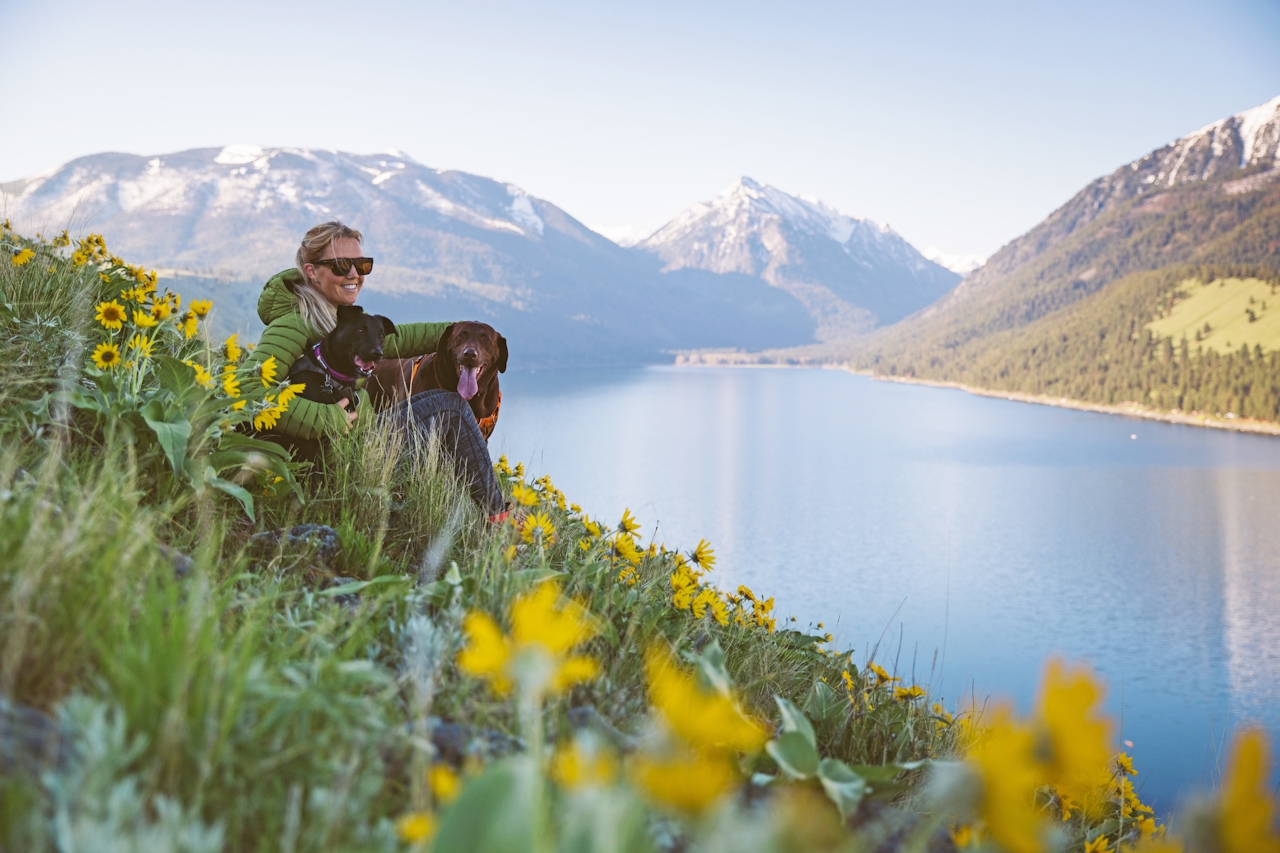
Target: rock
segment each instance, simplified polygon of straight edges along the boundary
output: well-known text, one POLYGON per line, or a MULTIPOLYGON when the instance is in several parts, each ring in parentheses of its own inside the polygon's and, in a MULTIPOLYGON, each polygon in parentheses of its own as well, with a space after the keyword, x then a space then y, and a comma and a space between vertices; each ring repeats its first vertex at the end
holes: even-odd
MULTIPOLYGON (((358 593, 348 593, 334 596, 334 601, 339 604, 345 606, 357 606, 360 601, 360 597, 358 593)), ((343 576, 334 576, 327 581, 326 588, 333 588, 340 587, 357 582, 358 578, 343 576)))
POLYGON ((56 718, 26 706, 0 698, 0 774, 38 779, 41 773, 51 768, 64 766, 71 757, 72 744, 63 726, 56 718))
POLYGON ((431 721, 431 739, 440 757, 455 767, 461 767, 468 757, 477 757, 487 761, 509 754, 523 751, 525 746, 522 740, 493 729, 477 729, 466 724, 442 721, 433 717, 431 721))
POLYGON ((307 524, 255 534, 249 538, 249 547, 253 551, 260 554, 278 551, 285 553, 309 552, 313 554, 313 561, 326 568, 332 564, 341 549, 341 541, 336 530, 328 525, 307 524))
POLYGON ((192 558, 177 550, 162 543, 158 543, 158 549, 161 555, 172 564, 175 577, 181 579, 189 575, 194 566, 192 558))

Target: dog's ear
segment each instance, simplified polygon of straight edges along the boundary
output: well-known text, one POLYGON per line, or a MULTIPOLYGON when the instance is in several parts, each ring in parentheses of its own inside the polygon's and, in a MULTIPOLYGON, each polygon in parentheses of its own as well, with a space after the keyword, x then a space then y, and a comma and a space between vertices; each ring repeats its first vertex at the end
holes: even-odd
POLYGON ((507 368, 508 358, 508 346, 506 338, 499 334, 497 338, 498 348, 499 354, 497 364, 498 373, 504 373, 507 368))
POLYGON ((363 308, 356 305, 339 305, 336 309, 338 323, 343 324, 358 320, 358 318, 364 314, 363 308))
POLYGON ((396 328, 394 323, 389 318, 380 315, 376 315, 375 318, 381 322, 381 326, 384 336, 388 336, 396 334, 396 328))
POLYGON ((450 323, 441 334, 435 350, 436 354, 447 352, 449 340, 455 328, 456 324, 450 323))

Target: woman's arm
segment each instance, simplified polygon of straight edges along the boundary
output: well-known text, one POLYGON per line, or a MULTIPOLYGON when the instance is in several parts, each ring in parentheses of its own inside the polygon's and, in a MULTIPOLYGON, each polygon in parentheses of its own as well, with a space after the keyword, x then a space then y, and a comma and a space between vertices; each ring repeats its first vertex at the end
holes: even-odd
MULTIPOLYGON (((311 342, 307 325, 297 313, 291 313, 274 320, 263 333, 255 349, 237 372, 242 397, 254 402, 262 399, 268 389, 260 379, 259 366, 270 357, 275 357, 277 366, 276 382, 283 380, 292 364, 305 352, 311 342)), ((296 438, 313 439, 327 435, 341 435, 348 429, 350 421, 342 406, 315 402, 296 396, 271 431, 296 438)))
POLYGON ((444 322, 417 322, 413 323, 396 324, 397 332, 387 337, 383 345, 385 358, 410 358, 435 352, 440 337, 450 323, 444 322))

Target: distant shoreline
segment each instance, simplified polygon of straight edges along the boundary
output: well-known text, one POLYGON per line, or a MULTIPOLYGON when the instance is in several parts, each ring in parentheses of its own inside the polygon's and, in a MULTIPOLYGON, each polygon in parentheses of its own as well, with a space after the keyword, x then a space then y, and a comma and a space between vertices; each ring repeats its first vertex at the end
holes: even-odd
POLYGON ((1248 418, 1227 418, 1202 414, 1164 411, 1134 403, 1111 405, 1084 402, 1065 397, 1055 397, 977 388, 959 383, 904 377, 875 375, 868 372, 842 368, 857 375, 869 376, 875 380, 961 390, 974 395, 1004 399, 1018 402, 1066 408, 1105 414, 1119 415, 1193 426, 1270 435, 1280 435, 1280 424, 1248 418))
POLYGON ((953 382, 907 377, 877 375, 870 372, 831 364, 791 364, 772 362, 734 362, 727 360, 719 363, 704 363, 676 362, 676 367, 718 367, 792 369, 802 368, 836 369, 882 381, 959 390, 978 396, 1005 399, 1011 401, 1106 414, 1133 417, 1170 423, 1241 432, 1280 436, 1280 424, 1248 418, 1227 418, 1203 414, 1161 410, 1134 403, 1111 405, 1084 402, 1065 397, 1056 397, 986 389, 953 382))

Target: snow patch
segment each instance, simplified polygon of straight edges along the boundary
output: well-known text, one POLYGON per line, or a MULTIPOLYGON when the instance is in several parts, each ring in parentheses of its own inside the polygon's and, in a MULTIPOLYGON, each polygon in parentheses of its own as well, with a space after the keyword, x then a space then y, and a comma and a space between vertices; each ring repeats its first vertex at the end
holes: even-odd
POLYGON ((932 246, 921 252, 925 258, 963 276, 967 275, 985 264, 986 257, 978 254, 958 254, 946 253, 932 246))
POLYGON ((263 157, 265 152, 262 147, 250 144, 234 144, 225 146, 213 162, 226 165, 238 165, 252 162, 263 157))
POLYGON ((1264 104, 1238 114, 1232 118, 1238 119, 1238 131, 1243 142, 1240 166, 1245 166, 1264 153, 1261 149, 1266 143, 1263 132, 1264 128, 1280 119, 1280 95, 1264 104))
POLYGON ((506 188, 508 193, 513 199, 509 209, 512 219, 522 227, 533 230, 541 235, 544 230, 544 223, 534 210, 530 198, 526 192, 514 185, 507 184, 506 188))
POLYGON ((592 230, 620 246, 629 248, 638 244, 643 241, 655 232, 656 228, 630 225, 612 226, 596 224, 589 226, 592 230))

